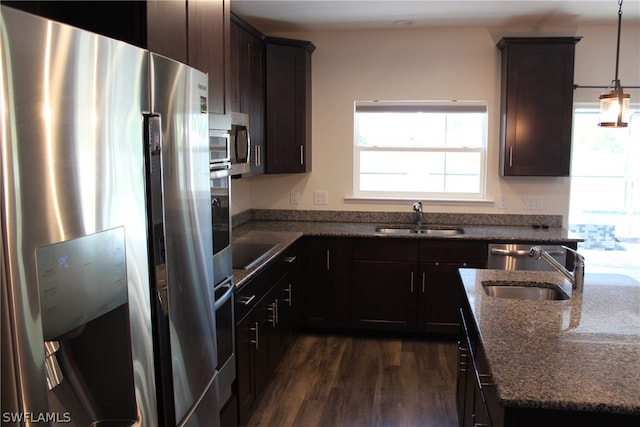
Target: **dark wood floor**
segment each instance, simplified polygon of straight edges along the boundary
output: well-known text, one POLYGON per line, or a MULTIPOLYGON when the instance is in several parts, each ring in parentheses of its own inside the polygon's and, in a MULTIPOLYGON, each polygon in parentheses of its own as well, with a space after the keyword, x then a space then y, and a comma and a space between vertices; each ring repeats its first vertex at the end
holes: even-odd
POLYGON ((451 341, 425 341, 410 339, 355 337, 327 335, 301 335, 285 357, 249 421, 248 426, 353 427, 398 427, 402 426, 441 427, 457 426, 455 395, 457 345, 451 341))

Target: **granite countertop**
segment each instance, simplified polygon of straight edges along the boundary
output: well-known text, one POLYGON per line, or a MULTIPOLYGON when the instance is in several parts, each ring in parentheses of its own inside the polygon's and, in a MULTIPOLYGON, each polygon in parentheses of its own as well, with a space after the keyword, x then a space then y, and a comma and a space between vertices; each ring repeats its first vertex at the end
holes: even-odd
MULTIPOLYGON (((382 223, 336 222, 312 221, 258 221, 249 222, 234 229, 234 235, 238 231, 242 233, 249 231, 291 232, 295 231, 307 236, 348 237, 369 237, 392 238, 476 240, 483 240, 499 242, 509 242, 524 241, 533 243, 556 242, 581 242, 582 238, 559 226, 553 226, 545 228, 539 227, 511 225, 467 225, 453 224, 464 228, 464 234, 434 236, 423 234, 411 234, 393 235, 376 232, 376 227, 386 225, 382 223)), ((399 224, 388 224, 392 226, 399 224)))
POLYGON ((233 243, 264 243, 273 244, 274 246, 260 262, 248 269, 233 269, 233 280, 236 288, 242 287, 249 279, 257 274, 263 267, 276 258, 285 250, 302 236, 302 232, 290 231, 266 231, 252 230, 247 227, 233 230, 233 243))
POLYGON ((626 275, 586 274, 583 294, 574 292, 568 301, 529 301, 486 296, 481 283, 488 280, 526 281, 530 280, 552 282, 571 293, 570 283, 556 272, 513 271, 461 269, 460 273, 473 316, 496 387, 499 400, 502 406, 609 412, 640 415, 640 284, 626 275))
POLYGON ((425 223, 440 226, 448 224, 464 227, 464 233, 456 235, 434 236, 422 234, 409 234, 395 235, 376 232, 377 226, 408 226, 412 216, 405 213, 333 212, 316 212, 312 211, 294 212, 296 211, 261 211, 258 216, 266 219, 253 219, 233 228, 233 242, 269 243, 276 245, 262 260, 250 269, 234 269, 233 274, 236 287, 240 287, 301 236, 346 237, 371 237, 380 238, 480 240, 505 243, 514 242, 540 243, 551 242, 579 242, 583 239, 560 226, 559 218, 552 216, 524 216, 447 214, 427 216, 425 223), (490 225, 476 225, 480 221, 488 221, 490 225), (519 225, 521 223, 537 225, 519 225))

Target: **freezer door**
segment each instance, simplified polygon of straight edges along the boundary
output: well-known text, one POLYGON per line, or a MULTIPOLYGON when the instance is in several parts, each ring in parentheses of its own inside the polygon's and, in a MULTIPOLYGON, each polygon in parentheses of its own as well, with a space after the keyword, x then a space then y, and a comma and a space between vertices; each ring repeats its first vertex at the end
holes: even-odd
MULTIPOLYGON (((162 218, 154 218, 154 228, 158 228, 158 221, 162 222, 163 259, 166 278, 166 295, 164 303, 167 317, 176 423, 183 424, 202 405, 217 407, 216 393, 211 390, 215 383, 217 361, 214 310, 211 212, 209 182, 209 155, 207 97, 207 75, 185 65, 158 55, 151 54, 152 112, 160 116, 162 138, 160 151, 162 218)), ((218 410, 212 412, 210 420, 199 420, 200 425, 217 426, 218 410)))
MULTIPOLYGON (((125 399, 123 391, 105 387, 92 389, 92 373, 107 371, 121 362, 134 367, 126 374, 135 380, 135 398, 125 416, 137 419, 141 426, 157 426, 149 286, 141 118, 141 111, 149 111, 148 53, 136 47, 12 9, 2 4, 0 19, 0 169, 2 184, 0 191, 1 230, 2 336, 2 415, 22 422, 33 414, 52 414, 63 419, 68 415, 69 425, 89 425, 85 418, 121 417, 117 406, 125 399), (121 231, 126 253, 126 269, 119 269, 126 278, 127 304, 117 311, 117 320, 131 325, 122 349, 110 348, 109 367, 98 362, 102 350, 80 351, 77 344, 89 337, 91 328, 117 335, 111 323, 93 322, 83 330, 75 330, 76 335, 56 337, 61 344, 56 354, 64 375, 61 384, 47 392, 43 303, 39 296, 43 284, 36 265, 38 249, 49 245, 82 240, 114 228, 121 231), (71 392, 76 377, 91 398, 75 397, 80 387, 71 392), (68 354, 73 354, 79 367, 71 376, 72 361, 68 354), (98 394, 106 395, 109 390, 119 398, 97 399, 98 394), (126 360, 121 354, 132 354, 133 360, 126 360)), ((60 296, 67 290, 66 283, 60 283, 60 296)), ((66 258, 62 257, 58 265, 67 268, 66 258)), ((49 309, 63 311, 62 303, 49 309)), ((90 282, 94 276, 76 277, 90 282)))

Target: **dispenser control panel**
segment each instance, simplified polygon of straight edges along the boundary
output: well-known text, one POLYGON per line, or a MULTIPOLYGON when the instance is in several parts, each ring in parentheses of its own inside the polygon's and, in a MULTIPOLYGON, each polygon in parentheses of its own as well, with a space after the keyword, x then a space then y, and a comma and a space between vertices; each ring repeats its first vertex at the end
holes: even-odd
POLYGON ((41 247, 36 250, 36 260, 44 339, 52 340, 126 303, 128 299, 127 286, 125 243, 124 226, 111 229, 71 240, 41 247))

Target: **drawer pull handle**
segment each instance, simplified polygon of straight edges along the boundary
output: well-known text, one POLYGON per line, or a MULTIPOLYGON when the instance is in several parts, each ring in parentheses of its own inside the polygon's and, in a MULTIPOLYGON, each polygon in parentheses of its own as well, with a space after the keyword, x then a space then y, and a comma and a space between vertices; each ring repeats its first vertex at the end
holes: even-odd
POLYGON ((287 288, 283 290, 287 293, 287 298, 284 299, 285 302, 287 302, 289 307, 293 306, 292 305, 292 286, 290 283, 287 288))
POLYGON ((240 303, 246 306, 250 304, 255 298, 256 295, 255 294, 250 297, 246 297, 246 296, 240 298, 240 303))
POLYGON ((255 340, 250 340, 249 342, 254 344, 255 345, 255 349, 258 350, 259 348, 259 323, 257 322, 255 322, 255 327, 253 328, 249 328, 249 330, 255 332, 255 340))
POLYGON ((278 325, 279 321, 278 316, 278 301, 277 299, 272 303, 270 304, 268 309, 271 313, 269 320, 271 323, 273 328, 274 328, 278 325))
POLYGON ((410 274, 410 293, 412 293, 413 295, 414 289, 414 274, 412 271, 410 274))
POLYGON ((492 378, 490 374, 484 374, 478 373, 477 376, 478 384, 480 388, 487 387, 494 387, 495 383, 491 381, 492 378))

